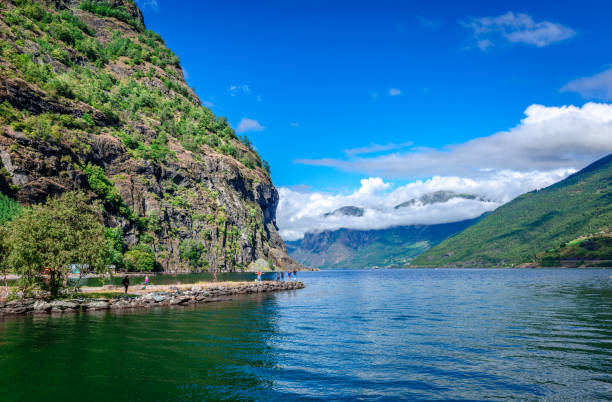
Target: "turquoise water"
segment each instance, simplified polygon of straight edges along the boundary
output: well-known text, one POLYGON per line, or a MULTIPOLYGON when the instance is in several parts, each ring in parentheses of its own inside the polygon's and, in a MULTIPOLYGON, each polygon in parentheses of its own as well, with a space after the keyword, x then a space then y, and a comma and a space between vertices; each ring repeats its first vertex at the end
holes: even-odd
POLYGON ((230 301, 191 307, 161 308, 155 310, 120 313, 111 312, 11 318, 0 320, 0 400, 219 400, 341 400, 454 399, 487 400, 602 400, 612 398, 612 270, 482 270, 411 270, 329 271, 298 273, 308 288, 296 291, 236 298, 230 301))

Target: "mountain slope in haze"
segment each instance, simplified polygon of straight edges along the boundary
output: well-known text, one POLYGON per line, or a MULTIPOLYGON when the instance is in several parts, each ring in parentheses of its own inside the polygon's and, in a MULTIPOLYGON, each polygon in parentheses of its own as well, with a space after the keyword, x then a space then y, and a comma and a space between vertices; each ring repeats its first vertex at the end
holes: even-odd
POLYGON ((458 266, 466 267, 483 266, 516 266, 522 264, 542 265, 542 260, 546 253, 562 247, 568 242, 612 228, 612 155, 608 155, 565 179, 549 187, 522 195, 507 204, 503 205, 473 226, 450 238, 416 258, 410 265, 415 266, 453 267, 458 266))
POLYGON ((323 231, 318 233, 307 233, 302 240, 286 242, 288 253, 295 260, 305 265, 320 268, 352 268, 375 267, 404 267, 417 255, 450 236, 457 233, 475 223, 480 218, 458 222, 434 225, 422 225, 402 226, 379 230, 367 230, 345 229, 323 231))
POLYGON ((399 204, 393 208, 398 209, 412 206, 420 202, 423 205, 429 205, 439 203, 443 203, 448 201, 454 198, 459 198, 471 200, 476 200, 485 201, 485 198, 472 194, 458 194, 451 191, 436 191, 436 192, 424 194, 424 195, 417 199, 412 199, 399 204))
POLYGON ((160 267, 171 272, 197 269, 242 270, 255 260, 266 260, 278 266, 290 266, 295 263, 288 257, 276 227, 275 216, 279 196, 270 179, 268 167, 246 138, 238 138, 225 118, 215 116, 186 84, 178 58, 167 48, 159 35, 145 28, 142 14, 132 0, 97 1, 93 0, 18 1, 0 0, 0 191, 26 205, 42 202, 49 196, 72 190, 82 190, 103 202, 105 224, 124 253, 132 250, 153 253, 160 267))

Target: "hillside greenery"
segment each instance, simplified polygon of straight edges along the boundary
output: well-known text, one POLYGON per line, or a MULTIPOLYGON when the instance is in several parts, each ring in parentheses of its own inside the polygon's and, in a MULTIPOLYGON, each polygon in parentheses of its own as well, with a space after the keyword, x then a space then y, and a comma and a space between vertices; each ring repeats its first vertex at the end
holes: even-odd
POLYGON ((4 194, 0 193, 0 224, 4 224, 8 222, 21 212, 22 206, 16 201, 4 194))
POLYGON ((125 22, 137 29, 138 34, 129 34, 124 30, 115 29, 105 43, 70 9, 54 9, 51 2, 43 7, 38 1, 18 0, 13 7, 0 8, 2 19, 6 25, 0 25, 0 33, 4 38, 0 43, 0 57, 7 62, 0 65, 0 73, 7 78, 18 78, 36 86, 59 100, 82 102, 105 116, 105 124, 94 121, 91 114, 86 113, 78 117, 50 112, 35 115, 23 110, 16 109, 7 102, 0 104, 0 122, 31 137, 58 142, 63 140, 72 143, 76 151, 87 151, 89 146, 81 140, 85 133, 106 133, 119 138, 133 157, 161 161, 174 157, 168 146, 168 138, 173 137, 197 156, 201 154, 204 145, 238 160, 249 168, 260 167, 269 170, 269 165, 261 159, 247 139, 239 139, 224 117, 216 117, 211 110, 200 105, 192 90, 184 84, 180 71, 179 58, 168 49, 159 35, 145 28, 122 7, 112 7, 109 3, 83 0, 79 9, 125 22), (105 68, 110 60, 137 68, 136 74, 118 76, 105 68), (134 129, 135 122, 146 121, 152 136, 144 136, 134 129))
POLYGON ((595 267, 602 266, 607 267, 612 266, 612 234, 607 230, 593 235, 581 237, 560 245, 560 246, 546 251, 542 256, 540 260, 542 266, 577 266, 595 267))
MULTIPOLYGON (((257 184, 270 177, 270 165, 258 155, 247 136, 238 137, 226 119, 203 107, 193 90, 184 82, 179 57, 167 48, 161 36, 145 27, 134 2, 130 0, 108 2, 99 0, 55 1, 15 0, 0 2, 0 74, 7 90, 0 104, 0 130, 10 141, 6 148, 14 163, 32 160, 32 149, 53 149, 59 162, 41 176, 57 175, 72 183, 52 181, 62 189, 81 188, 99 200, 108 226, 104 230, 107 264, 133 271, 148 271, 160 268, 159 261, 167 261, 172 250, 160 240, 180 243, 180 260, 196 271, 207 267, 204 243, 211 240, 210 228, 204 229, 202 238, 191 239, 197 225, 217 226, 224 245, 218 248, 218 259, 224 256, 228 266, 235 261, 241 233, 235 222, 226 222, 222 203, 217 198, 217 193, 199 182, 195 188, 166 179, 157 184, 157 177, 149 172, 161 167, 176 166, 185 161, 194 161, 201 166, 212 160, 223 160, 257 184), (143 212, 133 205, 117 182, 122 180, 125 189, 126 175, 143 186, 160 205, 159 210, 143 212), (120 148, 120 161, 131 170, 113 171, 114 163, 93 156, 100 137, 105 145, 120 148), (192 211, 194 200, 206 199, 208 194, 210 208, 205 214, 192 211), (167 210, 181 210, 171 217, 190 224, 170 225, 167 210), (134 165, 147 171, 147 175, 138 172, 134 165)), ((0 224, 31 214, 32 209, 23 207, 13 199, 20 189, 11 179, 11 174, 0 162, 2 191, 8 195, 0 194, 0 224)), ((254 223, 248 227, 255 243, 256 230, 263 236, 263 225, 254 223)), ((41 202, 44 198, 29 199, 19 194, 20 199, 28 203, 41 202)), ((34 180, 40 178, 35 171, 28 179, 34 180)), ((31 161, 39 167, 43 162, 31 161)))
MULTIPOLYGON (((412 263, 413 266, 517 266, 522 264, 541 265, 546 256, 546 265, 550 265, 556 254, 557 260, 568 257, 573 253, 582 252, 582 248, 571 242, 577 239, 591 236, 612 227, 612 155, 609 155, 562 181, 546 188, 525 194, 498 209, 473 226, 447 240, 416 258, 412 263), (568 250, 561 250, 564 246, 568 250)), ((609 241, 602 238, 595 243, 609 241)), ((601 258, 592 253, 593 258, 601 258)))

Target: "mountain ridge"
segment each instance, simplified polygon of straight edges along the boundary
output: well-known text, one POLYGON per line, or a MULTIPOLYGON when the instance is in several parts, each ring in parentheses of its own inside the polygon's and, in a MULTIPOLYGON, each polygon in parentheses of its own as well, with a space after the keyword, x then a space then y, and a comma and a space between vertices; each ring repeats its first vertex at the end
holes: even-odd
POLYGON ((460 231, 478 221, 480 218, 449 223, 433 225, 411 225, 375 230, 341 229, 335 230, 327 230, 315 233, 310 232, 306 234, 302 240, 285 242, 290 256, 302 264, 319 268, 352 268, 375 267, 406 267, 412 258, 451 235, 460 231))
POLYGON ((103 222, 119 236, 123 253, 134 248, 147 250, 155 256, 161 269, 168 271, 184 271, 206 269, 243 270, 256 260, 264 260, 276 266, 300 267, 288 257, 277 227, 275 214, 279 196, 269 176, 269 166, 262 160, 246 137, 238 138, 226 119, 215 115, 202 105, 198 97, 185 82, 179 60, 166 46, 159 35, 145 28, 141 10, 130 0, 92 1, 61 0, 49 2, 2 0, 0 12, 0 161, 0 190, 26 205, 43 202, 48 196, 74 190, 87 191, 91 199, 99 199, 104 203, 103 222))
POLYGON ((413 260, 411 266, 439 267, 446 266, 452 267, 499 266, 517 266, 521 265, 542 266, 546 253, 578 238, 589 236, 612 227, 612 155, 607 155, 561 181, 545 188, 527 193, 500 207, 475 225, 441 243, 413 260))

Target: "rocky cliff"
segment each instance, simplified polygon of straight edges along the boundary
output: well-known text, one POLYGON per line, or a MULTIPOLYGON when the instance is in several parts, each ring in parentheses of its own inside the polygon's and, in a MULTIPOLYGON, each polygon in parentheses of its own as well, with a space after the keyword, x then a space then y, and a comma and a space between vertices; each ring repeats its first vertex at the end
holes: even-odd
POLYGON ((278 194, 271 181, 267 165, 254 150, 246 138, 239 139, 225 119, 217 117, 201 104, 194 92, 185 83, 178 58, 167 48, 159 35, 145 28, 141 11, 129 0, 99 1, 13 1, 1 0, 0 8, 0 190, 24 204, 40 203, 49 196, 72 190, 83 190, 103 202, 105 223, 122 250, 153 250, 160 268, 167 271, 183 271, 199 269, 242 270, 255 260, 262 259, 276 266, 291 267, 295 264, 287 255, 275 223, 278 194))

